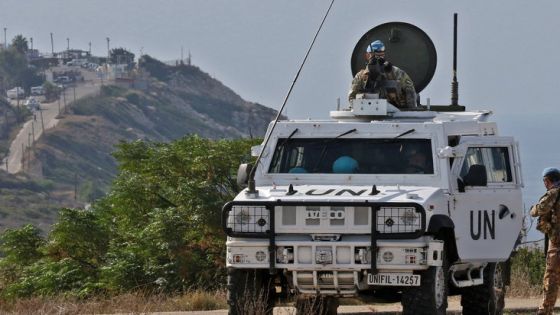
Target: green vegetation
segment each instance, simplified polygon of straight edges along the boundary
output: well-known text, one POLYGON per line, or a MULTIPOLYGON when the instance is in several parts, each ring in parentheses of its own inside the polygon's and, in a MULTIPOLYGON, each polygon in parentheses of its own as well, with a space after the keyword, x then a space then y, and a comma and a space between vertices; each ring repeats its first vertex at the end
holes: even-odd
POLYGON ((23 54, 28 51, 28 43, 27 39, 20 34, 18 35, 16 35, 12 40, 11 46, 15 49, 18 53, 23 54))
POLYGON ((35 67, 29 65, 25 53, 28 50, 27 45, 27 39, 21 35, 17 35, 12 41, 10 48, 0 51, 0 84, 3 85, 1 90, 7 90, 17 86, 23 87, 27 92, 33 86, 42 85, 45 80, 44 75, 39 73, 35 67))
POLYGON ((138 62, 140 67, 147 70, 150 74, 152 76, 157 79, 161 81, 168 81, 173 71, 171 67, 166 65, 160 61, 148 55, 144 55, 140 57, 138 62))
POLYGON ((124 64, 131 65, 135 62, 134 61, 135 54, 123 48, 115 48, 110 50, 110 55, 109 57, 112 64, 124 64))
POLYGON ((221 206, 239 191, 235 178, 235 171, 239 163, 250 159, 247 153, 256 140, 211 140, 190 136, 167 144, 142 141, 121 143, 114 155, 118 161, 120 171, 106 197, 97 201, 89 210, 73 209, 61 209, 58 221, 45 238, 37 228, 29 225, 16 229, 8 229, 0 237, 0 297, 6 301, 32 296, 64 296, 82 298, 104 294, 112 295, 138 291, 168 293, 183 293, 193 288, 217 289, 225 284, 225 238, 220 227, 221 206))
POLYGON ((517 296, 541 295, 543 277, 545 268, 545 258, 542 248, 536 247, 524 247, 518 249, 515 255, 512 259, 511 274, 511 281, 510 290, 512 295, 517 296))

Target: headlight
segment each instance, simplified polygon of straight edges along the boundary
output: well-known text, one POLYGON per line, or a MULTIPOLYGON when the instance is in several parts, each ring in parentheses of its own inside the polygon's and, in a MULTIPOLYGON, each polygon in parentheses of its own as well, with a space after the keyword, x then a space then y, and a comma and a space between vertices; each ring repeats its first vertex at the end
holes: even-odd
POLYGON ((229 217, 227 223, 227 227, 231 229, 234 232, 259 233, 266 233, 269 229, 270 211, 264 206, 233 206, 229 214, 229 217))
POLYGON ((420 213, 418 213, 414 207, 381 207, 377 214, 377 230, 381 233, 412 233, 422 229, 422 217, 420 213))

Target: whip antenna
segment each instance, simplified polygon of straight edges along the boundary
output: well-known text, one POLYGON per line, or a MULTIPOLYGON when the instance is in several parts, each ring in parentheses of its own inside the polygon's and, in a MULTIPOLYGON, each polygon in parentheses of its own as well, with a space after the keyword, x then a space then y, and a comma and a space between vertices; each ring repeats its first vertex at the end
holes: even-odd
POLYGON ((276 117, 270 130, 265 139, 264 143, 255 163, 255 166, 251 170, 248 180, 248 194, 256 194, 254 175, 255 176, 256 169, 262 157, 265 148, 269 141, 273 131, 276 126, 279 119, 290 96, 296 82, 305 63, 316 40, 331 9, 333 5, 335 0, 332 0, 324 16, 306 53, 302 63, 299 68, 284 99, 282 106, 278 112, 276 117))
POLYGON ((451 105, 453 106, 457 106, 458 104, 458 97, 459 99, 458 90, 458 86, 459 84, 457 80, 457 18, 458 14, 454 12, 454 26, 453 49, 453 71, 452 88, 451 105))

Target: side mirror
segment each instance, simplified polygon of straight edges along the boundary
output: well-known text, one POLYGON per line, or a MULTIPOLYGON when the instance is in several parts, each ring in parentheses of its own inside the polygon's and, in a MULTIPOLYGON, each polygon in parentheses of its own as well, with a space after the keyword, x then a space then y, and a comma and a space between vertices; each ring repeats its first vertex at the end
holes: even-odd
POLYGON ((246 187, 248 183, 249 175, 251 172, 252 168, 252 164, 241 164, 238 169, 237 176, 237 184, 242 187, 246 187))
POLYGON ((484 165, 476 164, 474 164, 470 166, 468 171, 466 175, 465 176, 464 175, 462 180, 465 186, 487 186, 487 176, 486 169, 484 165))

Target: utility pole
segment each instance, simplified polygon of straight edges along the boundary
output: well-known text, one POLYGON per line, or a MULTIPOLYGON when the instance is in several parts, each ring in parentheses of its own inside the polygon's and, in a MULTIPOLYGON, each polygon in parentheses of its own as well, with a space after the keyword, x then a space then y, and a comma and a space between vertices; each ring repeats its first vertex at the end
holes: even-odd
POLYGON ((185 47, 181 46, 181 63, 179 64, 183 65, 184 63, 184 48, 185 47))
POLYGON ((54 45, 53 34, 51 31, 50 35, 51 43, 51 51, 53 58, 54 56, 54 45))
POLYGON ((33 50, 33 37, 30 37, 31 50, 33 50))
POLYGON ((67 51, 71 50, 69 48, 69 43, 70 39, 68 37, 67 39, 67 51))
POLYGON ((32 137, 34 143, 35 141, 35 136, 34 125, 34 121, 32 121, 32 137))
POLYGON ((9 130, 9 122, 8 111, 4 111, 4 118, 6 123, 5 126, 6 134, 8 134, 9 130))
POLYGON ((17 121, 20 122, 21 118, 21 110, 19 96, 19 87, 16 86, 16 99, 18 111, 18 116, 17 121))
POLYGON ((42 132, 44 132, 44 122, 43 117, 42 110, 40 110, 40 116, 41 120, 42 132))
POLYGON ((74 200, 77 200, 78 184, 78 176, 77 172, 75 172, 74 181, 74 200))
POLYGON ((108 59, 107 63, 109 63, 110 53, 110 38, 108 37, 106 38, 107 44, 107 61, 108 59))
POLYGON ((7 43, 7 29, 8 28, 4 27, 4 49, 7 49, 8 48, 7 43))
POLYGON ((64 113, 67 113, 66 104, 66 95, 65 91, 67 90, 63 89, 63 99, 64 109, 64 113))
POLYGON ((22 149, 22 155, 21 159, 22 169, 24 169, 25 161, 25 151, 24 144, 23 142, 21 143, 22 149))
POLYGON ((88 50, 90 57, 91 55, 91 40, 89 43, 89 50, 88 50))
POLYGON ((30 146, 27 152, 28 152, 28 157, 27 161, 28 171, 30 170, 31 152, 31 146, 30 146))
POLYGON ((61 102, 60 93, 58 96, 58 116, 60 116, 61 112, 61 102))

